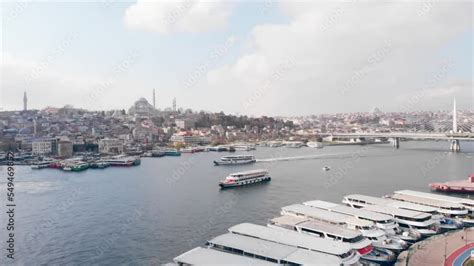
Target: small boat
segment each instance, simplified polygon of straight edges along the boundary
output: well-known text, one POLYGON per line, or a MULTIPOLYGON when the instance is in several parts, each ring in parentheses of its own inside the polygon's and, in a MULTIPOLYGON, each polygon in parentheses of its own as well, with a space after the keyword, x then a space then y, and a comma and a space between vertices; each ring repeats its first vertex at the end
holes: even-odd
POLYGON ((310 141, 309 143, 308 141, 306 145, 311 148, 323 148, 323 143, 321 142, 316 142, 310 141))
POLYGON ((332 169, 328 166, 324 166, 323 169, 324 171, 328 171, 332 169))
POLYGON ((304 144, 303 142, 299 141, 286 141, 288 142, 284 142, 284 145, 289 148, 301 148, 304 144))
POLYGON ((235 156, 227 156, 223 157, 218 161, 214 161, 214 163, 216 166, 223 165, 238 165, 255 163, 256 161, 255 157, 252 155, 237 155, 235 156))
POLYGON ((157 150, 153 150, 151 153, 151 157, 161 157, 165 156, 165 152, 163 151, 157 150))
POLYGON ((227 176, 225 180, 220 182, 219 185, 221 188, 225 188, 241 186, 253 184, 263 182, 269 181, 272 179, 271 178, 268 174, 268 170, 251 170, 245 172, 233 173, 228 176, 227 176))

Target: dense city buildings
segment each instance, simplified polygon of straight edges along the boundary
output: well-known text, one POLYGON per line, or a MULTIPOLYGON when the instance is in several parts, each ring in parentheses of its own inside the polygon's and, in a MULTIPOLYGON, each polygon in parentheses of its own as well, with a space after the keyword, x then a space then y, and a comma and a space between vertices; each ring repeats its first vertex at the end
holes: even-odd
MULTIPOLYGON (((178 146, 215 145, 242 141, 249 142, 272 140, 310 140, 318 138, 319 134, 328 133, 416 132, 450 132, 452 128, 452 111, 384 112, 375 107, 371 112, 329 114, 295 117, 250 117, 200 111, 196 112, 189 109, 176 108, 176 99, 173 99, 172 107, 158 110, 144 98, 140 98, 130 107, 128 113, 124 110, 96 111, 89 111, 67 105, 61 108, 49 107, 39 110, 8 111, 0 112, 0 146, 1 150, 12 149, 37 155, 48 155, 66 158, 76 153, 90 152, 108 154, 118 154, 133 150, 150 150, 157 146, 178 146)), ((474 113, 469 110, 457 111, 459 132, 473 132, 474 113)), ((24 94, 24 103, 26 108, 26 94, 24 94)))

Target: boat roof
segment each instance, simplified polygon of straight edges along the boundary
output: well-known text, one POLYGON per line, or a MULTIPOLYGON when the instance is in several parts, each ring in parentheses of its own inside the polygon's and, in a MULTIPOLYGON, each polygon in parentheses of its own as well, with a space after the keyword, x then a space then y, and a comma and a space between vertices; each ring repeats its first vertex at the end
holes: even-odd
POLYGON ((225 265, 223 264, 246 265, 276 265, 272 263, 267 261, 266 261, 243 256, 222 252, 215 250, 201 247, 197 247, 174 258, 175 263, 182 263, 192 265, 218 264, 225 265))
POLYGON ((416 219, 423 219, 431 217, 431 214, 410 210, 396 208, 391 206, 373 205, 368 205, 365 207, 363 207, 363 209, 392 215, 399 216, 416 219))
POLYGON ((353 195, 349 195, 345 196, 345 197, 363 201, 368 202, 375 205, 388 206, 400 209, 403 209, 416 211, 429 213, 433 213, 437 211, 437 209, 432 207, 418 204, 415 204, 410 202, 406 202, 398 201, 393 199, 381 198, 370 196, 363 195, 359 194, 351 194, 353 195))
POLYGON ((361 234, 359 231, 348 229, 338 226, 330 224, 323 222, 296 217, 289 215, 285 215, 278 217, 271 220, 273 223, 278 224, 287 225, 296 227, 305 228, 312 230, 321 231, 326 233, 351 239, 360 236, 361 234))
POLYGON ((295 226, 303 222, 311 220, 308 218, 299 216, 287 215, 283 215, 272 219, 271 218, 271 222, 279 224, 283 224, 295 226))
POLYGON ((400 200, 410 202, 417 204, 423 204, 428 205, 433 207, 446 208, 457 208, 462 209, 466 208, 462 205, 458 203, 447 202, 434 199, 425 198, 417 196, 400 194, 395 193, 389 197, 396 200, 400 200))
POLYGON ((264 169, 257 169, 255 170, 251 170, 240 172, 230 174, 233 175, 244 175, 256 173, 263 172, 268 172, 268 170, 264 169))
POLYGON ((396 191, 393 193, 400 194, 409 195, 439 200, 457 203, 463 204, 474 207, 474 200, 466 198, 462 198, 451 196, 437 194, 431 193, 422 192, 410 190, 398 190, 400 191, 396 191))
POLYGON ((297 215, 302 215, 313 219, 331 222, 336 223, 340 223, 351 224, 361 226, 372 226, 373 222, 365 220, 358 219, 352 216, 347 215, 328 211, 326 210, 319 209, 304 205, 300 204, 296 204, 288 206, 282 208, 282 212, 288 212, 293 213, 297 215))
POLYGON ((341 255, 351 251, 351 247, 349 244, 337 242, 304 234, 301 234, 295 231, 273 228, 247 223, 242 223, 229 228, 229 232, 242 235, 256 238, 287 245, 330 254, 341 255))
POLYGON ((305 202, 303 204, 311 207, 324 209, 335 212, 343 214, 352 215, 361 218, 373 221, 386 221, 394 219, 391 216, 379 213, 366 210, 353 208, 340 204, 325 201, 317 200, 305 202))
POLYGON ((302 249, 296 247, 268 241, 251 237, 244 236, 236 234, 228 233, 208 241, 208 243, 236 249, 249 253, 270 258, 301 264, 318 261, 320 263, 333 265, 340 264, 340 258, 333 255, 302 249))
POLYGON ((241 158, 250 157, 254 157, 254 155, 232 155, 228 156, 225 156, 221 158, 241 158))

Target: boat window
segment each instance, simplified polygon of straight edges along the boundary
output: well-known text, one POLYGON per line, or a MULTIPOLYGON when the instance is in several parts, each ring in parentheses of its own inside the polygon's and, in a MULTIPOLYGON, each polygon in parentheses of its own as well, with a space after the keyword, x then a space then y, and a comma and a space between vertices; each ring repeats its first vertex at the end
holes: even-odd
MULTIPOLYGON (((348 239, 347 238, 343 239, 343 242, 352 243, 356 243, 361 241, 365 238, 364 237, 363 235, 358 235, 357 237, 348 239)), ((370 237, 369 238, 370 240, 370 237)))

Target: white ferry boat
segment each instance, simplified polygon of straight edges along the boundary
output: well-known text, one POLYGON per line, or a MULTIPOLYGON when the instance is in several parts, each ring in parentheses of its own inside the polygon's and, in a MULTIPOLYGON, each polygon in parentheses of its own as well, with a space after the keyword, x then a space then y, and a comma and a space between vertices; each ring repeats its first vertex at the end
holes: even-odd
POLYGON ((311 148, 323 148, 324 146, 322 142, 310 141, 311 142, 307 142, 306 145, 311 148))
POLYGON ((288 206, 282 208, 281 214, 284 215, 302 216, 310 219, 320 221, 331 224, 346 228, 360 231, 363 235, 373 241, 383 241, 386 239, 386 235, 384 231, 379 229, 375 226, 373 222, 365 220, 361 220, 348 215, 331 212, 325 210, 314 208, 300 204, 296 204, 288 206))
POLYGON ((462 221, 457 221, 453 218, 445 217, 445 215, 439 213, 437 208, 427 205, 417 204, 410 202, 396 200, 388 198, 379 198, 370 196, 354 194, 355 195, 350 195, 344 198, 343 202, 348 205, 358 208, 363 207, 369 205, 373 205, 388 206, 400 209, 415 211, 430 214, 437 224, 438 227, 443 230, 451 230, 458 229, 462 227, 462 221))
POLYGON ((379 249, 374 249, 371 241, 364 237, 359 231, 343 228, 330 224, 301 217, 291 216, 283 216, 272 219, 267 226, 275 228, 280 228, 283 230, 290 230, 309 235, 342 243, 347 243, 361 255, 362 259, 372 262, 381 263, 387 263, 394 262, 396 258, 395 253, 387 250, 379 249))
POLYGON ((272 180, 268 173, 268 170, 250 170, 250 171, 235 173, 228 175, 225 180, 220 182, 219 185, 221 188, 225 188, 241 186, 264 182, 272 180))
POLYGON ((53 162, 51 161, 43 161, 39 162, 36 162, 31 165, 31 168, 34 169, 39 169, 48 168, 48 166, 53 162))
POLYGON ((284 230, 273 228, 247 223, 242 223, 229 228, 229 232, 235 234, 243 236, 251 237, 272 242, 316 252, 337 256, 339 259, 338 265, 342 264, 345 265, 355 265, 360 260, 360 255, 354 250, 351 247, 348 243, 341 243, 311 236, 288 230, 284 230))
POLYGON ((238 165, 255 163, 256 161, 255 156, 251 155, 235 155, 233 156, 226 156, 222 157, 219 161, 214 161, 214 163, 216 166, 223 165, 238 165))
POLYGON ((422 192, 409 190, 394 191, 395 194, 408 195, 416 196, 422 198, 443 201, 451 203, 455 203, 463 205, 469 212, 469 216, 462 217, 462 220, 465 226, 474 226, 474 221, 472 217, 474 217, 474 200, 466 198, 461 198, 457 197, 438 194, 422 192))
MULTIPOLYGON (((398 225, 395 221, 392 216, 369 211, 361 209, 357 209, 353 208, 343 205, 325 201, 318 200, 303 202, 304 205, 329 211, 342 214, 349 215, 359 219, 366 220, 373 222, 376 226, 384 231, 388 237, 382 241, 374 241, 373 246, 375 247, 387 249, 394 251, 399 251, 404 250, 408 248, 408 243, 400 238, 401 237, 396 237, 397 233, 402 233, 398 225)), ((413 241, 419 240, 414 234, 410 240, 413 241)))
POLYGON ((246 151, 255 150, 256 148, 254 144, 247 144, 241 143, 238 143, 230 145, 237 151, 246 151))
MULTIPOLYGON (((207 242, 207 246, 212 249, 238 255, 245 254, 246 257, 261 259, 263 261, 275 263, 281 265, 308 265, 313 264, 316 262, 321 265, 341 265, 341 259, 334 255, 313 251, 269 241, 252 237, 229 233, 218 236, 207 242)), ((222 264, 227 265, 228 263, 222 264)))

